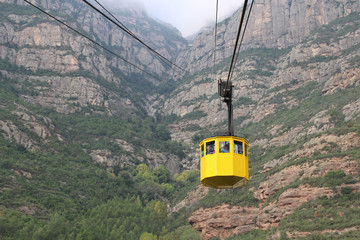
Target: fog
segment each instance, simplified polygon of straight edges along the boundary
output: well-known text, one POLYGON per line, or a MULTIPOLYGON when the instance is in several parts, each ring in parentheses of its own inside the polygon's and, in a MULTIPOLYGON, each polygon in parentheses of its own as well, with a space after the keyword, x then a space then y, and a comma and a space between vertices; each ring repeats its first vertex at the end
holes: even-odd
MULTIPOLYGON (((147 12, 152 17, 171 24, 179 30, 185 38, 199 31, 202 27, 214 25, 216 17, 216 0, 98 0, 100 3, 105 4, 109 7, 109 10, 117 8, 141 8, 147 12)), ((243 4, 243 0, 219 0, 219 22, 232 14, 243 4)))

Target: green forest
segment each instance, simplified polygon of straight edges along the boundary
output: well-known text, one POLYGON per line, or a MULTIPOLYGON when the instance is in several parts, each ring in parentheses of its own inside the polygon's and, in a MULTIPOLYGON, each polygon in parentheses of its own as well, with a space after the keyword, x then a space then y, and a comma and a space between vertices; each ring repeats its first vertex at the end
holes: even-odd
POLYGON ((198 184, 199 173, 195 171, 185 171, 170 177, 170 171, 164 166, 158 166, 151 170, 136 158, 132 159, 134 167, 119 168, 119 167, 110 168, 103 165, 94 163, 89 154, 91 150, 106 147, 116 154, 129 154, 110 139, 125 139, 136 147, 135 152, 142 148, 154 148, 183 158, 188 147, 182 143, 171 141, 169 132, 163 123, 149 117, 144 117, 140 111, 138 116, 125 118, 121 116, 93 115, 85 115, 92 109, 85 108, 80 112, 69 115, 60 114, 51 109, 27 103, 20 99, 21 89, 13 87, 18 81, 2 76, 0 84, 0 98, 5 107, 0 107, 0 120, 7 121, 11 120, 20 129, 29 135, 37 144, 42 144, 39 137, 23 125, 12 112, 19 105, 25 106, 30 113, 48 117, 54 126, 53 136, 46 145, 41 146, 42 151, 32 151, 6 139, 1 134, 0 143, 0 180, 0 235, 2 239, 140 239, 158 239, 186 239, 190 236, 199 237, 199 234, 188 225, 184 214, 180 217, 168 217, 168 204, 172 204, 186 196, 187 192, 198 184), (60 142, 55 133, 61 134, 66 142, 60 142))

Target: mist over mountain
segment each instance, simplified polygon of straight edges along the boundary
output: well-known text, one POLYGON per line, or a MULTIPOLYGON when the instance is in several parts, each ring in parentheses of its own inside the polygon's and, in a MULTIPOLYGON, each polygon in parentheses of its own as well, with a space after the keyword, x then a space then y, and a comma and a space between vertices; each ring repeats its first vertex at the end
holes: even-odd
POLYGON ((188 42, 175 27, 152 18, 139 6, 127 6, 122 0, 113 13, 128 29, 158 52, 182 68, 185 72, 167 64, 130 36, 112 24, 81 1, 75 0, 45 0, 32 2, 120 56, 116 57, 21 0, 2 0, 0 13, 0 239, 316 239, 358 239, 360 224, 358 220, 360 192, 359 171, 360 149, 360 2, 348 0, 318 0, 314 1, 272 0, 255 1, 242 47, 233 75, 235 135, 246 136, 250 143, 249 156, 250 180, 248 186, 232 190, 215 190, 200 186, 198 142, 226 129, 227 110, 217 94, 217 80, 227 77, 242 8, 219 24, 214 66, 214 29, 206 29, 188 42), (143 70, 131 66, 120 58, 125 59, 143 70))
POLYGON ((146 9, 144 5, 140 2, 136 1, 120 0, 108 0, 104 1, 104 4, 109 7, 112 6, 116 9, 124 9, 129 10, 133 9, 142 11, 146 11, 146 9))

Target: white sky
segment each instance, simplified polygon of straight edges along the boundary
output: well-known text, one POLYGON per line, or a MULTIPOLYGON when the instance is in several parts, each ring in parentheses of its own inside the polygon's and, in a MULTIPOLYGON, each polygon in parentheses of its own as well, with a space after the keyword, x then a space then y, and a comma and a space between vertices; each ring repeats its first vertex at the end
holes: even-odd
MULTIPOLYGON (((102 3, 107 2, 112 4, 110 6, 122 8, 120 7, 126 2, 136 3, 144 6, 150 16, 171 24, 178 29, 179 29, 183 36, 186 37, 199 31, 202 27, 210 24, 214 24, 216 11, 216 0, 97 0, 102 3)), ((243 3, 243 0, 219 0, 219 22, 234 13, 243 3)))

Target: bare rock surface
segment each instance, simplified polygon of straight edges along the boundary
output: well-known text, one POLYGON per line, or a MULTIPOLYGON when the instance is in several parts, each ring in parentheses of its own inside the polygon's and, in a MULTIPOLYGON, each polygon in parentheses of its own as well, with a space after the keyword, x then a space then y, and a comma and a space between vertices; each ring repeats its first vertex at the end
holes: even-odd
POLYGON ((224 239, 234 234, 245 233, 256 227, 256 218, 259 212, 258 208, 247 207, 231 206, 225 204, 209 209, 200 209, 194 212, 188 221, 196 230, 201 231, 202 239, 208 240, 212 237, 219 237, 220 239, 224 239))
POLYGON ((258 188, 254 193, 254 197, 260 200, 266 200, 270 196, 277 192, 280 189, 288 185, 293 182, 297 179, 301 180, 307 177, 315 177, 324 176, 328 171, 343 170, 346 174, 351 175, 355 175, 358 171, 359 165, 357 161, 351 161, 335 157, 335 158, 324 160, 317 160, 310 164, 306 163, 302 165, 294 165, 286 168, 270 176, 266 181, 262 182, 258 188))
MULTIPOLYGON (((230 206, 225 204, 206 209, 200 209, 194 212, 188 220, 191 225, 197 230, 201 232, 203 239, 209 239, 212 237, 217 237, 224 239, 232 235, 249 232, 253 229, 267 229, 277 227, 281 219, 291 214, 300 206, 304 203, 322 196, 332 197, 341 192, 341 188, 347 187, 352 189, 355 192, 360 192, 360 183, 343 185, 336 187, 335 190, 327 187, 313 187, 307 184, 302 184, 297 187, 288 189, 281 193, 277 199, 265 205, 265 200, 270 196, 298 179, 321 177, 330 171, 343 170, 346 175, 357 175, 359 167, 358 161, 335 157, 330 159, 317 160, 311 163, 290 166, 268 177, 268 179, 261 183, 257 190, 256 189, 253 196, 264 202, 262 207, 252 207, 230 206)), ((274 235, 275 240, 277 235, 274 235)))
POLYGON ((188 193, 186 197, 172 208, 172 212, 177 212, 184 207, 190 207, 194 204, 196 203, 207 195, 209 191, 209 188, 199 185, 196 189, 188 193))
MULTIPOLYGON (((278 199, 274 201, 262 208, 252 207, 231 206, 224 204, 210 208, 204 209, 202 208, 194 212, 188 220, 189 223, 197 230, 201 232, 202 239, 208 240, 213 237, 217 237, 222 240, 235 234, 239 234, 248 232, 254 229, 261 229, 265 230, 277 227, 280 221, 285 217, 292 214, 297 208, 307 201, 314 200, 321 196, 331 197, 337 194, 344 187, 348 187, 353 190, 351 191, 360 192, 360 183, 338 186, 336 192, 329 188, 312 187, 308 185, 301 185, 297 188, 291 188, 283 192, 278 199)), ((295 232, 297 231, 288 233, 289 238, 299 237, 308 235, 308 232, 295 232)), ((271 239, 280 239, 278 234, 274 234, 271 239)))

